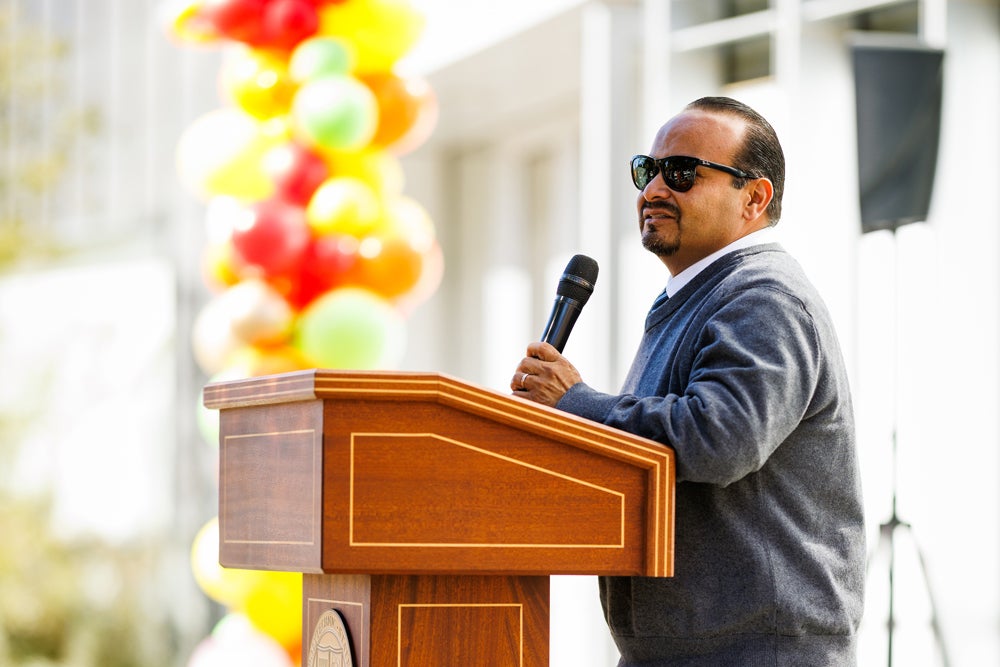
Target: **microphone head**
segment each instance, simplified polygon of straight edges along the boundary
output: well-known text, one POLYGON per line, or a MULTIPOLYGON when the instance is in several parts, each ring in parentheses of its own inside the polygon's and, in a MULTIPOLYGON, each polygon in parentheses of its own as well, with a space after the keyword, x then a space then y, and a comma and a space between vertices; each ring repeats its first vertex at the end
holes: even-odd
POLYGON ((581 306, 586 303, 593 291, 598 274, 598 265, 595 260, 587 256, 579 254, 571 258, 565 269, 557 287, 557 297, 565 297, 580 302, 581 306))

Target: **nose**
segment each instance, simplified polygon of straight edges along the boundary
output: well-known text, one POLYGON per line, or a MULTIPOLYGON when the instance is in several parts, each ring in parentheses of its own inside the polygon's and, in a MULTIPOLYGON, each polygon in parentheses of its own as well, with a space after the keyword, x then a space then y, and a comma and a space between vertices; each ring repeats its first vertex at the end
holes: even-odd
POLYGON ((645 188, 641 191, 637 199, 637 208, 640 215, 640 220, 645 217, 648 211, 667 208, 675 204, 673 197, 673 193, 666 184, 661 174, 658 174, 647 183, 645 188))
POLYGON ((662 172, 658 172, 646 185, 641 193, 643 198, 647 201, 652 201, 656 199, 663 199, 669 197, 672 192, 664 180, 662 172))

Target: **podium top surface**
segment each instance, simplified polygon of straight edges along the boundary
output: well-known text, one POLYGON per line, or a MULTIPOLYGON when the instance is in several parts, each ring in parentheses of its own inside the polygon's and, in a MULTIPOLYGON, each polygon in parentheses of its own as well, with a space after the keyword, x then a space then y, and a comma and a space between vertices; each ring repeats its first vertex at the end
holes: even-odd
POLYGON ((673 451, 654 441, 509 394, 490 389, 442 373, 413 371, 371 371, 311 369, 280 374, 211 383, 204 388, 204 405, 211 410, 275 404, 309 400, 331 400, 364 399, 434 402, 506 422, 514 421, 547 430, 552 428, 609 439, 628 448, 673 458, 673 451))
POLYGON ((672 572, 674 453, 669 447, 587 419, 442 374, 425 372, 311 370, 208 384, 203 391, 205 406, 222 410, 220 434, 220 518, 224 564, 318 572, 580 573, 667 576, 672 572))

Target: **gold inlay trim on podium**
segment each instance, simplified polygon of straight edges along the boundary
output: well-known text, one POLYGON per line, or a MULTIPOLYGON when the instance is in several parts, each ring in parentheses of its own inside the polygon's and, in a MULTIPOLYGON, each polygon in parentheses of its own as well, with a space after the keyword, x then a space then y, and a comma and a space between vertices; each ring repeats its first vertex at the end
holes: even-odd
MULTIPOLYGON (((442 399, 437 402, 471 408, 473 412, 494 415, 529 426, 534 430, 559 436, 563 434, 558 425, 533 419, 528 406, 515 412, 494 406, 517 399, 489 390, 477 392, 446 376, 426 377, 419 376, 398 378, 346 376, 338 377, 319 373, 314 375, 299 375, 274 381, 270 391, 256 397, 265 399, 291 396, 323 400, 337 394, 362 394, 374 396, 394 396, 405 390, 408 394, 442 399), (379 385, 361 388, 357 385, 379 385)), ((653 531, 653 573, 659 576, 667 574, 668 544, 671 522, 670 511, 673 500, 663 497, 664 489, 669 488, 672 472, 669 448, 635 441, 589 427, 584 423, 574 422, 571 427, 575 432, 589 436, 580 438, 590 446, 602 451, 611 451, 619 456, 649 465, 654 502, 647 520, 653 531)), ((210 389, 206 394, 206 399, 222 392, 210 389)), ((239 394, 238 388, 230 389, 234 397, 239 394)))
MULTIPOLYGON (((315 470, 313 470, 310 503, 311 518, 309 522, 310 529, 310 540, 248 540, 226 539, 220 530, 220 542, 227 544, 261 544, 307 546, 316 546, 316 503, 317 491, 315 470)), ((316 438, 316 429, 297 429, 288 431, 278 431, 228 435, 224 437, 224 445, 228 445, 230 440, 288 435, 311 434, 311 460, 316 461, 316 448, 321 439, 316 438)), ((223 494, 221 500, 222 509, 221 513, 224 517, 229 515, 228 504, 228 494, 223 486, 219 492, 223 494)), ((223 446, 222 451, 222 458, 221 469, 227 469, 226 457, 228 453, 228 446, 223 446)))
POLYGON ((498 547, 519 548, 562 548, 569 549, 594 548, 623 549, 625 544, 626 511, 624 494, 592 483, 584 480, 550 470, 443 436, 431 433, 376 433, 359 432, 351 434, 349 489, 349 545, 353 547, 432 547, 463 548, 494 548, 498 547), (359 437, 409 438, 416 437, 431 438, 444 441, 488 456, 595 489, 604 493, 617 497, 620 503, 620 513, 619 542, 615 544, 549 544, 527 543, 434 543, 418 542, 414 543, 364 542, 356 542, 354 536, 355 499, 354 494, 356 439, 359 437))
MULTIPOLYGON (((379 395, 391 395, 399 393, 400 387, 387 388, 383 385, 393 381, 382 378, 362 378, 356 377, 344 378, 316 377, 315 387, 326 393, 353 393, 379 395), (378 384, 383 386, 370 389, 353 386, 361 383, 378 384), (352 385, 345 387, 348 382, 352 385)), ((621 438, 587 427, 585 423, 572 425, 577 429, 653 455, 653 459, 632 454, 633 459, 653 463, 658 462, 667 455, 664 449, 621 438)), ((550 432, 559 433, 559 428, 542 424, 529 416, 513 415, 509 412, 487 407, 481 402, 475 401, 449 394, 445 397, 457 403, 472 406, 478 411, 486 411, 519 421, 550 432)), ((446 381, 413 379, 397 381, 406 386, 408 395, 421 395, 432 396, 441 394, 440 386, 447 384, 451 390, 467 392, 459 385, 452 385, 446 381), (433 388, 424 390, 413 389, 412 385, 425 385, 433 388)), ((605 450, 621 451, 596 440, 588 439, 587 443, 605 450)), ((275 394, 295 392, 280 392, 275 394)))
MULTIPOLYGON (((662 496, 664 489, 669 487, 670 466, 668 449, 617 438, 580 424, 574 424, 574 428, 591 436, 598 436, 627 447, 631 450, 627 452, 591 437, 584 438, 588 444, 602 451, 614 451, 619 454, 626 454, 628 458, 650 464, 655 502, 650 520, 653 528, 653 572, 660 576, 666 574, 667 544, 669 525, 669 503, 662 496)), ((315 387, 325 393, 339 393, 394 394, 400 391, 399 386, 406 386, 408 393, 432 396, 442 394, 441 387, 447 385, 450 390, 467 394, 471 393, 460 385, 448 382, 447 378, 435 379, 408 378, 396 381, 397 387, 385 388, 387 381, 383 378, 347 378, 315 377, 315 387), (369 389, 359 389, 356 385, 365 383, 383 385, 369 389), (416 385, 432 387, 426 390, 412 389, 416 385), (348 383, 355 386, 344 387, 348 383)), ((484 405, 482 401, 472 400, 449 393, 448 399, 464 406, 470 406, 475 410, 497 415, 555 434, 561 434, 556 426, 544 425, 526 415, 520 415, 484 405)))

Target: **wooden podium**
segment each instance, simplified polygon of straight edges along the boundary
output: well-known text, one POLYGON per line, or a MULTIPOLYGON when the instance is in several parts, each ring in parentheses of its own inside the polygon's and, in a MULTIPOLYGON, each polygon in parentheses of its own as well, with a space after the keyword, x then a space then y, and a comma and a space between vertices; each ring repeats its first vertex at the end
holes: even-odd
POLYGON ((310 370, 207 385, 203 394, 206 407, 220 409, 220 561, 225 567, 303 572, 303 666, 420 667, 487 665, 529 667, 547 665, 549 650, 549 574, 672 575, 674 471, 673 451, 654 442, 512 396, 433 373, 310 370))

